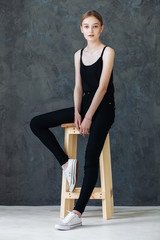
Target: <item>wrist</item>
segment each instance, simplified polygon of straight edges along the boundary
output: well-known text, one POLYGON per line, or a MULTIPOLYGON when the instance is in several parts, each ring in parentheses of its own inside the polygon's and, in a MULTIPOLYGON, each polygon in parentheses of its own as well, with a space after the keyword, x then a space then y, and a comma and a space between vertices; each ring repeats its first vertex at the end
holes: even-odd
POLYGON ((92 118, 87 117, 85 116, 86 119, 92 121, 92 118))
POLYGON ((80 110, 76 109, 74 110, 74 114, 76 114, 80 112, 78 111, 80 110))

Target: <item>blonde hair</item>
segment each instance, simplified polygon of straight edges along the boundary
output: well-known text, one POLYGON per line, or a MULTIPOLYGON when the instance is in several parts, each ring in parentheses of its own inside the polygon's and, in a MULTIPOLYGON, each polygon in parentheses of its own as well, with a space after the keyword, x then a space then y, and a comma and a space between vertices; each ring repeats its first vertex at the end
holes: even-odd
POLYGON ((94 16, 95 17, 100 21, 102 27, 103 23, 103 18, 102 17, 97 11, 93 10, 90 10, 86 12, 82 15, 81 20, 81 25, 82 27, 82 23, 84 19, 90 16, 94 16))

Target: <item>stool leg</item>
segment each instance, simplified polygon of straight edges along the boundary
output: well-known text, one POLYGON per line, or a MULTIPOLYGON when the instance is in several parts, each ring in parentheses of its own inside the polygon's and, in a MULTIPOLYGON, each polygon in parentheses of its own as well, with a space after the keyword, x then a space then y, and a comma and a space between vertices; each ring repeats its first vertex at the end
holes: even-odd
POLYGON ((110 182, 111 196, 112 211, 113 214, 114 210, 114 204, 113 189, 112 177, 112 173, 111 158, 110 144, 110 140, 108 135, 108 146, 109 156, 110 154, 108 164, 110 172, 110 182))
MULTIPOLYGON (((67 210, 68 210, 72 211, 74 207, 74 199, 66 199, 66 192, 69 192, 69 185, 63 173, 62 176, 62 181, 61 198, 60 216, 60 218, 64 218, 68 213, 67 210)), ((73 159, 77 158, 77 134, 71 134, 69 133, 70 129, 69 128, 65 128, 64 148, 65 153, 67 154, 69 158, 73 158, 73 159)))
POLYGON ((102 202, 103 218, 106 219, 110 219, 112 218, 113 206, 113 191, 112 184, 111 165, 111 161, 110 146, 109 137, 109 133, 108 133, 100 156, 100 170, 101 182, 101 186, 102 192, 106 193, 105 194, 105 198, 101 200, 103 201, 102 202))

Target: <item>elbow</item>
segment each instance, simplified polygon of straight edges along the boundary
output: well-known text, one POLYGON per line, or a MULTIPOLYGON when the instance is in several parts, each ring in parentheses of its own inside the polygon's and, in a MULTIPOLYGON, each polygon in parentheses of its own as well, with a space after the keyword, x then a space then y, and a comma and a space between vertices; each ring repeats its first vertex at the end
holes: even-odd
POLYGON ((82 88, 79 86, 75 86, 74 89, 74 91, 79 92, 83 92, 82 88))
POLYGON ((104 95, 107 91, 107 87, 105 86, 101 86, 100 90, 102 93, 103 94, 104 92, 104 95))

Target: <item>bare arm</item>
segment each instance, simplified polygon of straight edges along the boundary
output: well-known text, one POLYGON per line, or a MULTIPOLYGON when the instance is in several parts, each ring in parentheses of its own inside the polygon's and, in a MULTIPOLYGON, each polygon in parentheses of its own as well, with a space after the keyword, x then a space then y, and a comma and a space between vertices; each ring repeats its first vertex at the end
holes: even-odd
POLYGON ((82 94, 83 92, 81 80, 80 69, 80 50, 78 50, 74 55, 75 72, 75 79, 74 96, 74 111, 79 113, 80 111, 82 99, 82 94))
POLYGON ((82 95, 83 91, 82 86, 82 81, 80 71, 80 51, 82 50, 77 51, 74 55, 75 71, 75 79, 74 96, 74 122, 76 126, 77 129, 80 130, 81 122, 81 117, 80 113, 82 100, 82 95))
POLYGON ((106 93, 110 78, 114 62, 115 52, 113 48, 107 47, 104 52, 103 57, 103 66, 100 80, 99 85, 92 100, 91 104, 88 110, 85 115, 86 118, 91 120, 95 112, 103 98, 105 94, 106 93))

